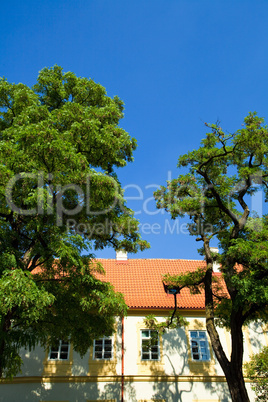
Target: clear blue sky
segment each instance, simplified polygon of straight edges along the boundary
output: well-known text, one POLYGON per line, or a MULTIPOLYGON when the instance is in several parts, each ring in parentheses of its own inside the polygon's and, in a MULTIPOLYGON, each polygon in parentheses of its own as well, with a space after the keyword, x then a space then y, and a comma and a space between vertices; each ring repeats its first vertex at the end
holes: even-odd
MULTIPOLYGON (((180 258, 189 259, 200 258, 196 250, 199 245, 186 232, 181 220, 176 227, 167 215, 156 211, 152 197, 153 191, 170 177, 174 178, 178 173, 176 167, 178 156, 198 146, 205 132, 203 122, 214 122, 219 119, 223 128, 229 131, 238 129, 247 113, 255 110, 268 121, 267 101, 268 83, 268 1, 226 0, 68 0, 12 0, 1 3, 0 24, 0 76, 4 76, 10 81, 34 85, 39 70, 46 66, 61 65, 65 71, 72 71, 79 76, 90 77, 105 86, 109 96, 118 95, 125 103, 125 116, 120 125, 138 140, 135 162, 118 172, 122 185, 127 187, 125 197, 143 198, 130 200, 128 205, 138 212, 142 236, 151 243, 151 249, 135 256, 139 258, 180 258)), ((113 258, 115 254, 113 250, 108 249, 96 255, 113 258)))

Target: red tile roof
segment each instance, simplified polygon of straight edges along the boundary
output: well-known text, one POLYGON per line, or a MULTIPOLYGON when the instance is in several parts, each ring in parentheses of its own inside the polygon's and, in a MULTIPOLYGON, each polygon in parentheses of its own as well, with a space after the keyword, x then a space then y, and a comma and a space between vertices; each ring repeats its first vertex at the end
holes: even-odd
MULTIPOLYGON (((139 308, 174 309, 174 296, 166 294, 163 284, 163 275, 168 273, 172 275, 179 274, 195 270, 206 265, 204 261, 200 260, 151 259, 129 259, 126 261, 119 261, 115 259, 97 259, 103 266, 106 272, 105 276, 97 276, 102 280, 112 283, 116 291, 124 294, 126 303, 130 309, 139 308)), ((204 300, 204 293, 196 295, 191 295, 188 289, 182 289, 181 293, 177 295, 177 300, 178 308, 185 309, 202 309, 205 307, 204 300)))

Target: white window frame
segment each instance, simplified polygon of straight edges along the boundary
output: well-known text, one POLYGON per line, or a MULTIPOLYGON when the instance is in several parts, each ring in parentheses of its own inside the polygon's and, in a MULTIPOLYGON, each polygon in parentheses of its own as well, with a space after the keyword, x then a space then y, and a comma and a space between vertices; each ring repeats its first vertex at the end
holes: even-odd
POLYGON ((59 340, 58 343, 58 349, 56 350, 52 350, 53 346, 51 346, 48 357, 48 360, 53 361, 68 361, 70 357, 70 343, 63 340, 59 340), (61 350, 64 348, 66 348, 66 346, 68 347, 67 351, 67 358, 61 358, 61 353, 66 353, 66 351, 61 350), (56 358, 52 358, 51 355, 53 353, 57 353, 57 357, 56 358))
POLYGON ((140 331, 141 337, 141 360, 144 361, 160 361, 160 345, 159 332, 156 330, 145 329, 141 329, 141 333, 140 331), (157 333, 158 339, 157 345, 153 345, 153 347, 157 347, 157 353, 156 351, 152 351, 151 347, 149 347, 149 350, 145 352, 143 350, 143 341, 146 340, 150 341, 152 338, 151 333, 153 332, 157 333), (144 353, 149 354, 149 359, 143 358, 143 354, 146 354, 144 353), (156 354, 158 355, 157 359, 151 357, 156 354), (149 335, 148 336, 144 336, 145 331, 146 333, 147 331, 149 335))
POLYGON ((104 338, 99 338, 95 340, 94 339, 93 350, 93 359, 96 360, 112 360, 113 358, 113 338, 111 337, 102 337, 104 338), (108 352, 106 351, 105 350, 105 343, 106 341, 110 341, 111 343, 111 352, 110 350, 111 356, 109 357, 105 357, 105 352, 108 352), (100 351, 96 351, 96 346, 100 346, 101 345, 96 345, 96 342, 102 342, 101 347, 101 351, 100 351), (96 352, 100 353, 101 352, 102 356, 103 357, 96 357, 96 352))
POLYGON ((211 360, 210 354, 210 350, 207 337, 207 332, 203 330, 190 330, 190 338, 191 356, 193 361, 196 362, 206 362, 211 360), (198 355, 198 359, 194 356, 198 355))

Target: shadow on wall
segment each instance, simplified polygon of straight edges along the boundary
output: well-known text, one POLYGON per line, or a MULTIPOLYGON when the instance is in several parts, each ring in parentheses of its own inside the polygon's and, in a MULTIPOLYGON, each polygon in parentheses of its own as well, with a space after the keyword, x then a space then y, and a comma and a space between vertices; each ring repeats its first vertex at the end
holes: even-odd
MULTIPOLYGON (((113 336, 113 357, 111 361, 103 360, 93 360, 93 348, 92 346, 86 355, 83 359, 76 356, 72 371, 75 376, 83 375, 88 376, 88 380, 91 377, 92 382, 88 381, 89 382, 51 383, 43 384, 39 392, 39 398, 34 397, 35 392, 31 392, 32 397, 26 400, 37 401, 43 401, 66 400, 74 402, 99 401, 112 400, 117 402, 121 400, 121 377, 117 377, 117 382, 94 382, 97 376, 112 376, 120 375, 121 369, 121 326, 118 322, 117 334, 113 336)), ((136 393, 134 387, 127 382, 124 387, 125 393, 131 399, 125 399, 125 401, 136 401, 136 393)))
POLYGON ((46 354, 44 350, 41 346, 36 346, 34 350, 30 351, 25 349, 21 349, 20 354, 23 360, 22 373, 17 375, 20 376, 31 376, 34 372, 35 377, 37 375, 42 375, 43 371, 43 361, 45 357, 46 354))
MULTIPOLYGON (((113 384, 106 384, 103 391, 99 393, 98 401, 110 399, 114 399, 117 402, 121 401, 121 383, 120 386, 119 393, 118 391, 116 396, 113 389, 113 384)), ((128 382, 129 383, 125 383, 124 388, 124 401, 127 402, 137 402, 136 391, 132 384, 128 382)))
POLYGON ((117 402, 121 400, 121 384, 119 383, 103 384, 105 383, 92 383, 88 382, 86 383, 76 383, 48 384, 44 384, 39 395, 38 399, 33 398, 25 399, 30 401, 43 401, 66 400, 74 402, 89 401, 113 400, 117 402))
MULTIPOLYGON (((202 365, 202 372, 195 371, 194 373, 189 372, 189 346, 184 328, 179 329, 167 331, 163 336, 163 358, 168 375, 175 377, 173 382, 167 382, 161 381, 161 373, 158 382, 151 383, 152 394, 151 399, 162 399, 169 402, 188 402, 200 398, 200 391, 205 390, 210 399, 218 399, 222 402, 230 402, 230 398, 227 383, 205 382, 182 382, 182 376, 197 375, 209 376, 209 369, 202 365)), ((110 383, 101 382, 97 383, 93 382, 62 383, 28 384, 24 384, 23 394, 19 396, 21 401, 27 401, 35 402, 57 400, 68 400, 73 402, 88 401, 114 400, 116 402, 121 400, 121 384, 120 377, 118 382, 110 383)), ((95 366, 92 372, 91 359, 87 353, 86 359, 76 359, 75 370, 72 374, 94 376, 103 374, 103 368, 95 366), (84 369, 88 366, 88 372, 84 369)), ((40 366, 42 367, 44 352, 36 351, 28 357, 25 351, 25 365, 23 371, 23 375, 32 374, 34 368, 36 375, 40 375, 40 366)), ((136 388, 137 384, 129 382, 125 382, 124 393, 126 402, 136 402, 138 388, 136 388)), ((115 364, 109 374, 112 375, 120 374, 121 345, 118 341, 120 338, 120 325, 114 354, 114 358, 118 365, 119 372, 117 374, 115 364)), ((18 402, 18 388, 14 384, 8 402, 18 402)), ((159 375, 158 369, 154 374, 152 366, 151 374, 159 375)), ((6 402, 6 399, 0 396, 0 401, 6 402)))
POLYGON ((263 342, 265 341, 264 336, 263 330, 263 326, 261 322, 259 321, 254 322, 250 323, 250 327, 249 325, 250 331, 249 339, 250 345, 252 350, 249 350, 249 353, 256 353, 264 346, 263 342))
POLYGON ((189 353, 186 335, 184 328, 179 328, 181 329, 168 331, 163 337, 163 345, 165 352, 166 367, 170 375, 175 376, 174 382, 154 382, 153 389, 154 393, 151 399, 162 399, 168 402, 187 402, 195 399, 199 400, 200 396, 197 386, 200 384, 207 391, 209 391, 211 399, 217 399, 223 402, 230 402, 231 400, 227 384, 226 383, 206 382, 200 382, 196 384, 193 382, 182 382, 182 376, 196 375, 209 376, 210 374, 210 369, 205 366, 202 366, 202 372, 195 371, 194 373, 189 372, 189 363, 188 359, 189 353), (181 355, 178 363, 174 364, 174 360, 169 357, 177 354, 181 355))

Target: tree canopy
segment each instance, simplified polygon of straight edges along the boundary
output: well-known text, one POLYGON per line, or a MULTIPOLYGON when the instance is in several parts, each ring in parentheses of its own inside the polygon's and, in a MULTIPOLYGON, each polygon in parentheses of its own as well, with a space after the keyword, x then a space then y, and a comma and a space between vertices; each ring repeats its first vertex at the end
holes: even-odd
POLYGON ((133 252, 145 249, 149 245, 139 237, 138 222, 133 216, 133 212, 126 206, 121 186, 117 176, 117 169, 132 161, 137 141, 118 125, 123 115, 123 102, 117 97, 108 97, 104 88, 90 79, 77 77, 73 72, 63 73, 62 68, 57 65, 51 68, 44 68, 39 74, 36 84, 31 89, 27 85, 10 83, 4 78, 0 79, 0 321, 0 375, 13 376, 22 366, 18 351, 22 347, 33 348, 38 342, 45 346, 57 339, 69 339, 80 354, 84 354, 94 338, 111 334, 114 329, 114 316, 124 314, 126 309, 122 295, 115 293, 110 284, 96 279, 94 272, 103 270, 93 258, 95 250, 108 246, 133 252))
POLYGON ((248 401, 242 370, 243 358, 243 341, 242 326, 252 320, 267 320, 268 286, 268 266, 267 262, 268 242, 268 219, 266 215, 258 217, 251 209, 251 196, 261 189, 266 200, 268 187, 268 130, 263 121, 255 112, 247 115, 241 128, 233 133, 225 133, 219 124, 205 124, 209 131, 201 142, 200 147, 179 158, 178 167, 187 172, 168 182, 166 187, 162 186, 155 194, 157 207, 166 209, 173 219, 187 215, 190 220, 189 231, 202 245, 200 251, 205 257, 207 264, 206 269, 180 276, 165 275, 165 283, 181 288, 187 287, 196 292, 203 288, 205 292, 206 318, 207 328, 215 354, 225 374, 233 401, 248 401), (231 331, 232 343, 232 352, 230 358, 225 355, 216 327, 216 322, 229 327, 231 331), (213 263, 216 259, 220 263, 224 286, 216 285, 213 273, 213 263), (212 253, 210 245, 217 240, 220 250, 219 254, 212 253))

